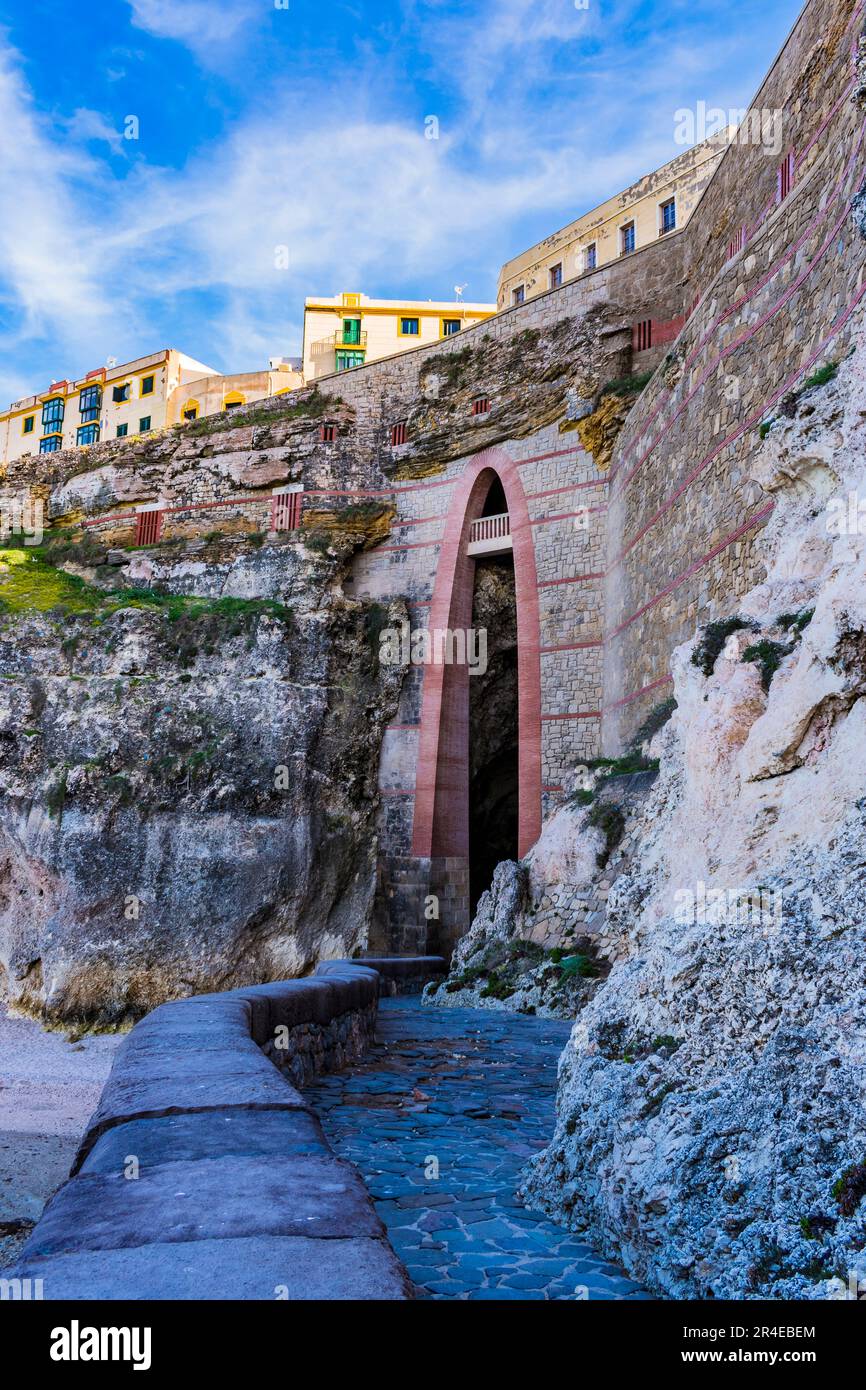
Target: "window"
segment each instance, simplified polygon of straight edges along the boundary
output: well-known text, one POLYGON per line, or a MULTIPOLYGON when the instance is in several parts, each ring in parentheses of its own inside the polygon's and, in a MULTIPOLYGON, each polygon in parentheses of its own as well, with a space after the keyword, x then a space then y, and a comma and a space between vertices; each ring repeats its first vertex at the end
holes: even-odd
POLYGON ((223 410, 230 410, 239 406, 246 404, 245 396, 239 392, 231 392, 224 397, 223 406, 223 410))
POLYGON ((114 403, 122 403, 130 400, 131 394, 131 384, 127 382, 112 388, 112 399, 114 403))
POLYGON ((91 445, 99 441, 100 431, 99 423, 93 423, 78 427, 76 434, 76 446, 83 446, 91 445))
POLYGON ((419 336, 420 332, 420 319, 411 317, 401 317, 400 321, 399 332, 399 336, 419 336))
POLYGON ((460 319, 446 318, 442 320, 441 329, 441 337, 447 337, 452 336, 460 332, 462 327, 462 323, 460 319))
POLYGON ((150 431, 151 427, 151 416, 148 416, 139 418, 139 432, 144 433, 150 431))
POLYGON ((652 319, 640 321, 634 325, 632 343, 634 351, 645 351, 652 347, 652 319))
POLYGON ((594 270, 597 265, 597 246, 595 242, 585 248, 584 255, 584 269, 587 271, 594 270))
POLYGON ((675 198, 671 198, 660 204, 659 209, 659 234, 663 235, 675 229, 676 225, 676 207, 675 198))
POLYGON ((162 526, 162 510, 158 507, 154 506, 138 512, 136 518, 135 546, 151 545, 157 543, 160 537, 162 526))
POLYGON ((401 421, 392 426, 391 433, 391 443, 392 447, 397 447, 403 445, 407 442, 407 421, 401 421))
POLYGON ((791 191, 794 181, 795 158, 794 153, 790 152, 779 167, 777 177, 777 201, 781 202, 791 191))
POLYGON ((550 269, 549 274, 549 289, 557 289, 562 285, 563 275, 563 268, 561 262, 550 269))
POLYGON ((621 228, 620 232, 621 244, 621 254, 625 255, 634 251, 635 247, 635 226, 634 222, 630 222, 621 228))
POLYGON ((336 350, 336 371, 340 372, 364 365, 365 358, 363 352, 347 350, 346 351, 336 350))
POLYGON ((730 259, 741 251, 746 243, 746 227, 742 226, 728 244, 727 258, 730 259))
POLYGON ((82 422, 93 422, 98 420, 102 402, 102 388, 99 384, 86 387, 81 390, 79 397, 79 411, 82 422))
POLYGON ((63 398, 57 397, 44 402, 42 410, 42 431, 43 435, 60 433, 64 417, 65 403, 63 398))
POLYGON ((193 421, 198 417, 198 409, 197 405, 192 404, 184 408, 183 413, 183 419, 188 422, 193 421))
POLYGON ((348 346, 361 344, 361 320, 358 318, 348 318, 343 320, 343 344, 348 346))
POLYGON ((320 442, 331 443, 335 442, 337 435, 337 428, 335 424, 323 424, 320 428, 320 442))
POLYGON ((29 434, 34 432, 35 420, 35 416, 28 416, 23 419, 22 426, 22 434, 29 434))
POLYGON ((479 396, 474 399, 472 403, 472 416, 479 416, 490 412, 491 406, 489 397, 485 396, 479 396))
POLYGON ((124 423, 125 424, 119 424, 116 429, 116 434, 118 438, 125 438, 128 434, 128 424, 124 423))
POLYGON ((525 285, 521 285, 512 290, 512 306, 522 305, 525 301, 525 285))
POLYGON ((303 493, 300 489, 276 491, 272 497, 271 516, 271 530, 276 531, 297 531, 300 525, 303 493))
POLYGON ((142 397, 154 393, 155 378, 154 375, 148 375, 141 378, 140 387, 140 394, 142 397))
POLYGON ((60 450, 62 443, 62 435, 55 435, 46 437, 41 439, 39 449, 40 454, 46 454, 60 450))

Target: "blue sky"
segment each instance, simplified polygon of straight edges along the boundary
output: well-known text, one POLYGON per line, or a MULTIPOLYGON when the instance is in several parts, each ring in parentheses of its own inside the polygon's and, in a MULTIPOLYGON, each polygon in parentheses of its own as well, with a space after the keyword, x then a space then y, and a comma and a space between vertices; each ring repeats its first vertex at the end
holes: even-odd
POLYGON ((61 377, 82 375, 111 356, 123 360, 173 345, 222 370, 253 370, 270 356, 300 353, 304 296, 354 289, 385 297, 452 298, 455 284, 466 285, 466 300, 493 300, 500 263, 676 154, 674 111, 701 101, 727 109, 746 106, 799 11, 799 0, 744 0, 728 10, 683 0, 589 0, 586 10, 567 0, 95 0, 87 5, 62 0, 0 1, 0 407, 61 377), (426 139, 425 120, 438 118, 439 139, 426 139))

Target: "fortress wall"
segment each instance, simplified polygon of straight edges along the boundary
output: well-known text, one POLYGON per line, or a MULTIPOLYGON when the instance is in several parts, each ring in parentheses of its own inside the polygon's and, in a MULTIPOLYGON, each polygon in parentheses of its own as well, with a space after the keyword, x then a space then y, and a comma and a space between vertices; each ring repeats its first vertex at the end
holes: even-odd
POLYGON ((850 95, 854 74, 851 49, 863 22, 850 3, 834 4, 812 0, 755 103, 783 105, 797 163, 794 190, 777 206, 774 194, 775 160, 756 147, 731 146, 686 234, 686 266, 693 287, 702 266, 722 262, 664 366, 641 397, 617 443, 609 497, 605 667, 605 748, 619 750, 652 706, 666 695, 669 652, 708 620, 736 612, 737 599, 761 579, 753 541, 773 504, 749 477, 749 458, 759 445, 761 423, 771 419, 786 393, 801 386, 815 368, 841 357, 849 347, 845 317, 862 294, 866 246, 849 210, 864 177, 863 110, 850 95), (723 260, 730 227, 750 223, 747 246, 730 260, 723 260))

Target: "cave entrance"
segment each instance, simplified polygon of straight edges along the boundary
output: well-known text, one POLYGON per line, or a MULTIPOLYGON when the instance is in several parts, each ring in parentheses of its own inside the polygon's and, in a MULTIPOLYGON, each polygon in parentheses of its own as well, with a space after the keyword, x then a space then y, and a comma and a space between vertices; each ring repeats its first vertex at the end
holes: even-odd
MULTIPOLYGON (((469 680, 469 881, 470 915, 474 917, 481 894, 490 886, 496 865, 503 860, 518 858, 519 784, 518 679, 518 645, 515 573, 512 554, 476 558, 472 618, 473 629, 487 633, 487 669, 469 680)), ((497 488, 483 515, 496 515, 504 511, 501 482, 497 488)))

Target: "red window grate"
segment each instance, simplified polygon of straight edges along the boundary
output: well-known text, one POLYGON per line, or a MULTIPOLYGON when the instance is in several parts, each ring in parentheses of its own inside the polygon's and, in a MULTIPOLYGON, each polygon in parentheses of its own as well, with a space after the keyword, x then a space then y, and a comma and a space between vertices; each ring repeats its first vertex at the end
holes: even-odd
POLYGON ((140 547, 157 543, 161 533, 163 513, 159 508, 137 513, 135 544, 140 547))
POLYGON ((323 424, 320 428, 320 441, 326 443, 332 443, 336 441, 337 433, 337 427, 333 424, 323 424))
POLYGON ((276 531, 294 531, 299 529, 301 514, 303 492, 297 491, 288 493, 278 493, 273 496, 271 507, 271 530, 276 531))
POLYGON ((407 441, 407 425, 406 421, 401 421, 392 426, 391 433, 391 443, 392 447, 404 445, 407 441))
POLYGON ((747 236, 745 226, 741 226, 739 230, 729 243, 728 247, 727 258, 730 259, 741 251, 746 244, 747 236))
POLYGON ((489 397, 485 396, 475 397, 472 403, 472 416, 479 416, 490 412, 491 406, 489 397))
POLYGON ((653 339, 653 328, 652 319, 638 322, 633 327, 633 350, 638 351, 644 351, 651 348, 653 339))
POLYGON ((777 175, 777 202, 781 202, 790 193, 794 183, 795 157, 793 152, 789 152, 779 167, 777 175))

